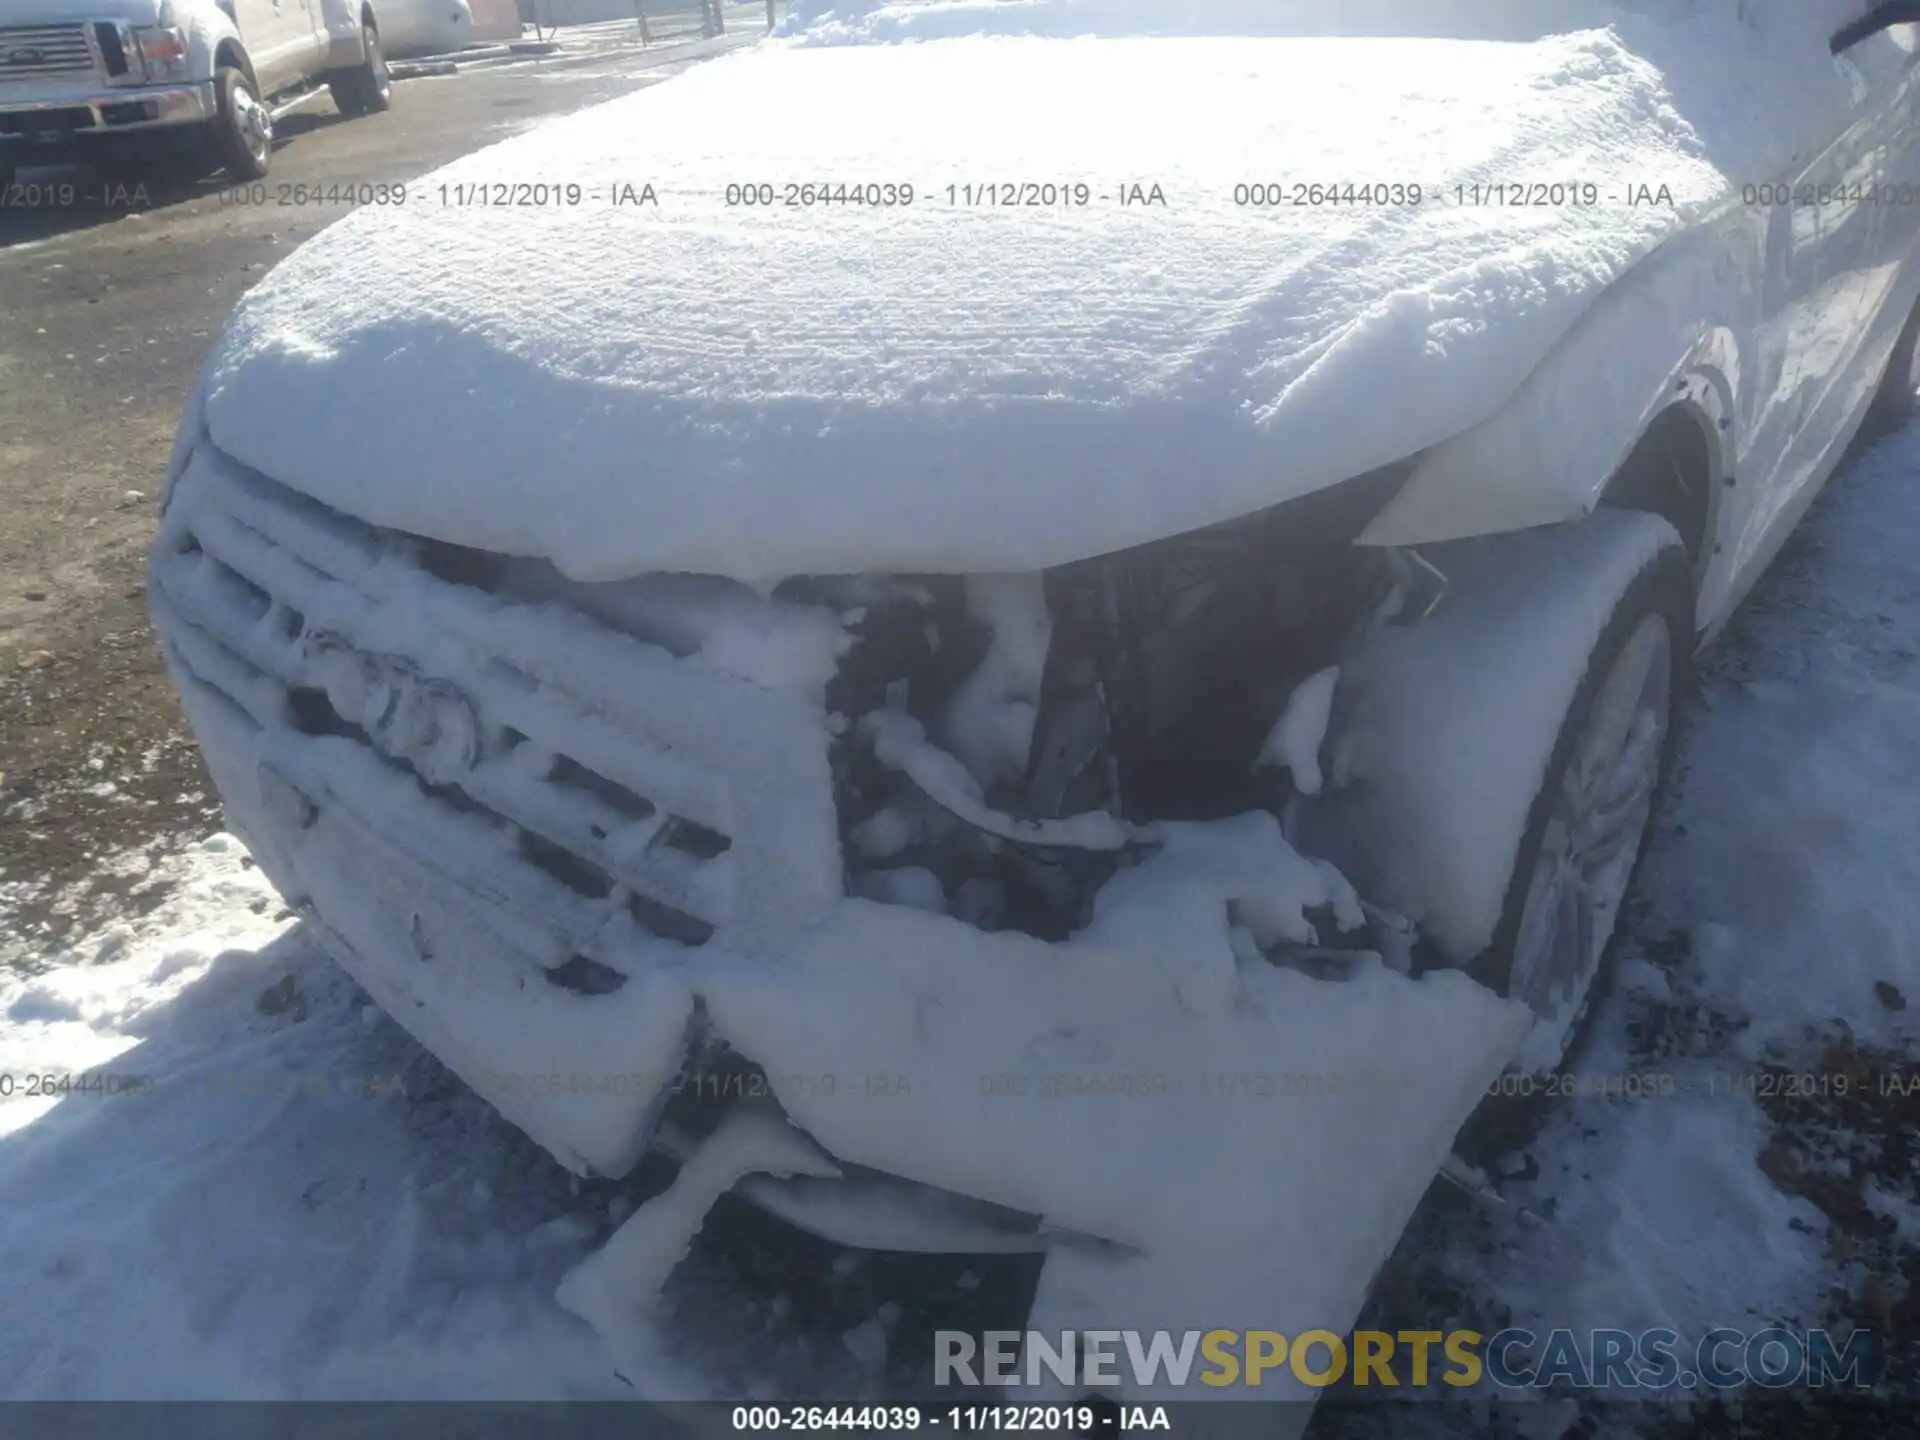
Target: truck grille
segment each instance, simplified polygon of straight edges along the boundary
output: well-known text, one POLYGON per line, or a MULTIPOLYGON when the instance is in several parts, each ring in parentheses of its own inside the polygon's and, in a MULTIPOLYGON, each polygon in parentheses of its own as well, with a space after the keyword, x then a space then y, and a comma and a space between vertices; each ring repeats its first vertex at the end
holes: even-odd
POLYGON ((92 72, 96 65, 84 26, 79 24, 53 24, 48 25, 0 27, 0 82, 92 72))
POLYGON ((154 603, 161 636, 177 672, 216 693, 277 739, 328 756, 341 785, 358 776, 385 808, 397 792, 442 834, 459 825, 506 869, 487 883, 557 938, 547 979, 588 992, 618 985, 623 935, 644 951, 661 937, 694 948, 715 937, 755 950, 787 936, 841 892, 823 716, 800 695, 765 690, 623 634, 560 604, 524 604, 437 576, 423 558, 433 542, 364 525, 288 491, 203 444, 175 486, 153 562, 154 603))

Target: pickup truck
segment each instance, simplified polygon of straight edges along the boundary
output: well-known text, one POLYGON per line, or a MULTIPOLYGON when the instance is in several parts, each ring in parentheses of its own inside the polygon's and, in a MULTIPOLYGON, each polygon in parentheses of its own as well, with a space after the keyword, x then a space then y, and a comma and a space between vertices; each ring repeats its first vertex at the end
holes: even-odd
POLYGON ((392 97, 379 16, 370 0, 14 0, 0 14, 0 201, 20 167, 71 163, 140 164, 167 153, 246 182, 262 178, 271 164, 275 102, 326 84, 343 115, 356 116, 388 110, 392 97))

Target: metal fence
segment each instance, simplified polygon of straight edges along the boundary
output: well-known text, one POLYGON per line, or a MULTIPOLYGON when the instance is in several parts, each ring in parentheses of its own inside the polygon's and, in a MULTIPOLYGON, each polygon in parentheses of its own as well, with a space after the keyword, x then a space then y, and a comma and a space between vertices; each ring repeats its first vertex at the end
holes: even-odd
POLYGON ((545 39, 563 28, 588 25, 601 26, 624 22, 634 25, 642 44, 671 43, 722 34, 764 32, 786 16, 790 0, 518 0, 522 21, 533 28, 538 38, 545 39))

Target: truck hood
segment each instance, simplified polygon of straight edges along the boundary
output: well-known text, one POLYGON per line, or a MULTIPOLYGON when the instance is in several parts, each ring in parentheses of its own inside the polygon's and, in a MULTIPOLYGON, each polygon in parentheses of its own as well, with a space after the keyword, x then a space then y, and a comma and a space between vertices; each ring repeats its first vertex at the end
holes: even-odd
POLYGON ((75 21, 118 20, 137 25, 156 24, 162 0, 20 0, 0 11, 0 28, 75 21))
POLYGON ((1726 184, 1667 95, 1661 70, 1607 29, 1512 43, 1426 38, 966 38, 852 47, 769 44, 478 152, 412 185, 405 204, 365 207, 300 249, 244 300, 208 365, 204 417, 213 441, 250 467, 366 520, 489 550, 544 557, 581 580, 676 569, 762 580, 803 572, 1022 570, 1102 553, 1242 515, 1410 455, 1491 415, 1610 281, 1723 194, 1726 184), (1523 209, 1453 187, 1525 181, 1590 182, 1593 204, 1562 189, 1523 209), (1638 184, 1671 186, 1672 205, 1629 205, 1638 184))

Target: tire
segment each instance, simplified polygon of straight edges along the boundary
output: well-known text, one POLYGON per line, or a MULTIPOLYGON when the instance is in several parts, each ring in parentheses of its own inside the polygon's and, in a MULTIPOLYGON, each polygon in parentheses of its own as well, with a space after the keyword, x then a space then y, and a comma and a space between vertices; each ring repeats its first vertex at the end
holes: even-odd
POLYGON ((1468 1158, 1479 1162, 1523 1144, 1532 1136, 1555 1087, 1538 1083, 1577 1050, 1620 943, 1619 920, 1643 859, 1651 824, 1670 777, 1679 712, 1690 685, 1694 614, 1692 572, 1684 550, 1675 544, 1651 559, 1622 593, 1587 663, 1586 671, 1560 728, 1541 786, 1531 805, 1494 941, 1472 970, 1491 989, 1529 1004, 1542 1017, 1521 1058, 1462 1131, 1459 1148, 1468 1158), (1605 843, 1588 833, 1593 852, 1583 856, 1566 820, 1594 797, 1579 773, 1596 760, 1616 794, 1624 777, 1633 778, 1634 801, 1603 808, 1618 824, 1605 827, 1605 843), (1551 876, 1565 873, 1564 848, 1572 860, 1602 858, 1599 878, 1570 892, 1554 884, 1551 876), (1630 709, 1625 744, 1612 754, 1611 738, 1630 709))
POLYGON ((330 93, 340 113, 352 119, 390 110, 392 98, 392 82, 376 28, 369 24, 363 26, 363 41, 366 59, 358 68, 335 75, 329 82, 330 93))
POLYGON ((215 162, 235 184, 264 179, 270 168, 273 131, 272 118, 260 100, 256 85, 237 67, 222 67, 215 78, 217 113, 213 126, 212 152, 215 162))

